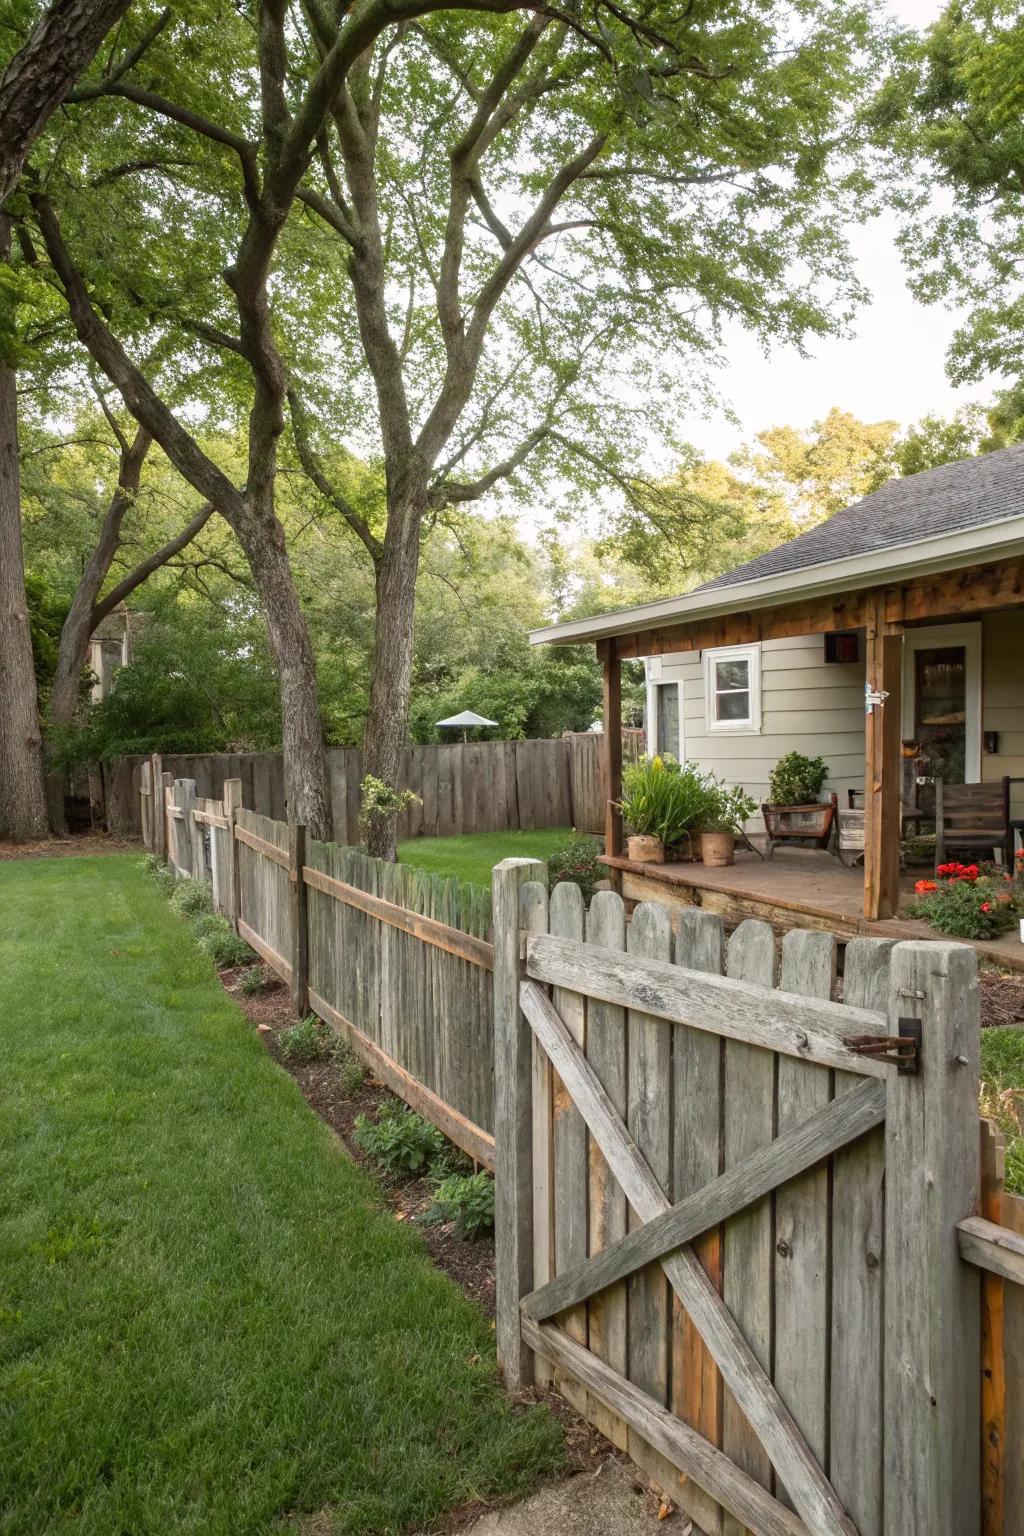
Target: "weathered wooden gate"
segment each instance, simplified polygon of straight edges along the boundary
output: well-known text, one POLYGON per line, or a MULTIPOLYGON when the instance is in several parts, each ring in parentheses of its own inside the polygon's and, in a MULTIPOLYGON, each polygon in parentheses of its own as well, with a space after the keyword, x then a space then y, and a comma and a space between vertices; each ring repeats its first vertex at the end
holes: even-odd
POLYGON ((599 892, 587 914, 577 887, 559 884, 549 897, 532 862, 508 861, 494 871, 498 1348, 510 1383, 552 1382, 717 1536, 749 1530, 774 1536, 974 1536, 979 1526, 979 1298, 977 1273, 958 1259, 957 1223, 977 1209, 979 1012, 975 954, 962 945, 856 940, 846 948, 842 1003, 836 1001, 836 940, 820 931, 787 933, 778 963, 771 927, 748 920, 726 941, 717 916, 641 903, 629 924, 619 896, 599 892))

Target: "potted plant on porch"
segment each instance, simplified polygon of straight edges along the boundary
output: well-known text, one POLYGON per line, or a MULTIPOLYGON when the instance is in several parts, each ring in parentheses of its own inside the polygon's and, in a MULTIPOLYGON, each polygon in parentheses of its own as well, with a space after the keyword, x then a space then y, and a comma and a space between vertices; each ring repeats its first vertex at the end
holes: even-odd
POLYGON ((820 799, 823 785, 829 771, 828 765, 822 757, 810 757, 791 751, 777 762, 769 778, 768 800, 761 806, 766 828, 765 858, 770 858, 778 842, 790 842, 822 848, 828 847, 833 835, 838 797, 833 793, 826 802, 820 799))
POLYGON ((664 863, 668 852, 684 844, 692 858, 692 829, 696 827, 707 801, 707 787, 702 776, 689 766, 682 766, 671 757, 659 755, 630 764, 623 771, 620 807, 626 825, 628 858, 637 862, 664 863))
POLYGON ((739 786, 730 786, 719 780, 709 778, 707 785, 707 806, 700 819, 699 828, 703 862, 710 867, 723 867, 734 863, 736 837, 741 834, 745 823, 757 809, 756 801, 739 786))

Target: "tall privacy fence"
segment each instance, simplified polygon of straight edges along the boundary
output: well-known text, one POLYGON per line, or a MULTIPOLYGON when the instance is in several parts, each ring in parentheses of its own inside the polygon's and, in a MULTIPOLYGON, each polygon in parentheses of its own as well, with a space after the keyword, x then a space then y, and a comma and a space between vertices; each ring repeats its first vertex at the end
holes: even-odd
MULTIPOLYGON (((399 838, 575 826, 580 832, 603 833, 604 819, 598 733, 573 734, 558 740, 500 741, 409 747, 404 753, 399 785, 419 797, 399 820, 399 838)), ((151 762, 157 777, 166 770, 176 779, 193 780, 199 797, 219 796, 226 780, 240 780, 245 806, 271 818, 287 819, 281 753, 129 756, 103 766, 108 829, 133 836, 142 834, 140 802, 144 763, 151 762)), ((335 841, 343 845, 357 844, 360 791, 363 775, 363 753, 357 749, 329 749, 328 760, 335 841)), ((643 733, 629 732, 631 749, 643 733)))
POLYGON ((243 809, 237 783, 212 803, 182 781, 158 786, 147 832, 177 867, 211 881, 218 904, 291 988, 296 1010, 310 1006, 360 1053, 381 1079, 497 1175, 498 1348, 510 1383, 549 1382, 641 1465, 712 1536, 909 1536, 1024 1536, 1024 1203, 1003 1193, 998 1137, 977 1113, 979 1030, 976 955, 967 946, 858 939, 846 945, 840 990, 835 936, 794 930, 779 944, 768 924, 746 920, 728 938, 717 915, 598 894, 587 911, 576 886, 546 887, 543 864, 513 859, 496 868, 493 895, 370 860, 243 809))

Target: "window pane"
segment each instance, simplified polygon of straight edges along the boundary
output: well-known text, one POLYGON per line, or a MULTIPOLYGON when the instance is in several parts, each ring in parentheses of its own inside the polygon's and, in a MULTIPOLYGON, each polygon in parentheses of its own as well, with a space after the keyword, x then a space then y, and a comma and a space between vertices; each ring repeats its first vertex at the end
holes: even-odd
POLYGON ((680 754, 679 713, 679 689, 677 684, 661 684, 656 688, 657 704, 657 740, 658 750, 678 758, 680 754))
POLYGON ((749 688, 749 663, 747 659, 737 659, 716 662, 716 690, 740 689, 745 690, 749 688))
POLYGON ((750 696, 748 690, 721 693, 716 696, 716 718, 721 721, 747 721, 750 717, 750 696))

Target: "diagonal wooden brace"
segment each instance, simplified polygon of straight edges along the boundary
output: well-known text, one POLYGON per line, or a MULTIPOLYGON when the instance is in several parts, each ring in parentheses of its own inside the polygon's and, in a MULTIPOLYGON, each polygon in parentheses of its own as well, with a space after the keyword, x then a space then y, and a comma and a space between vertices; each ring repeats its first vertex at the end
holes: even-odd
MULTIPOLYGON (((664 1272, 716 1362, 730 1391, 765 1449, 797 1509, 813 1536, 858 1536, 854 1527, 796 1424, 704 1270, 691 1245, 687 1244, 660 1260, 664 1272)), ((640 1220, 647 1222, 671 1209, 668 1200, 576 1042, 570 1036, 548 996, 536 982, 524 981, 520 987, 520 1006, 640 1220)))
POLYGON ((871 1081, 833 1101, 763 1149, 621 1239, 537 1289, 520 1304, 523 1314, 541 1322, 633 1273, 636 1269, 664 1258, 670 1252, 731 1217, 784 1182, 794 1178, 884 1122, 885 1114, 885 1085, 871 1081))

